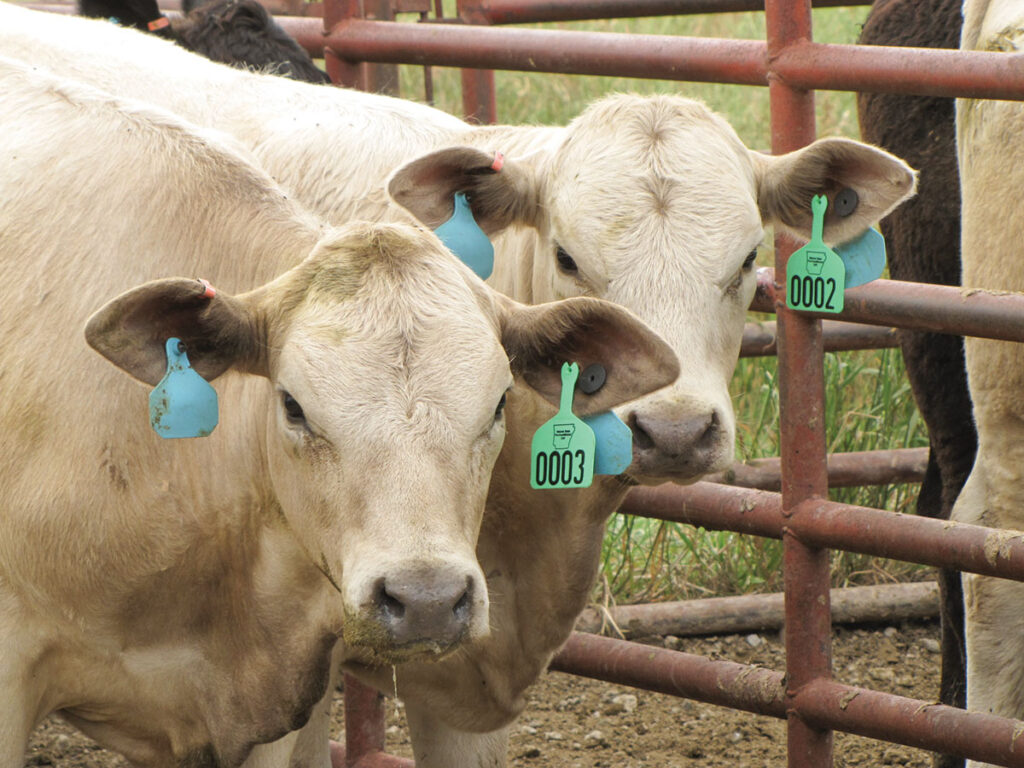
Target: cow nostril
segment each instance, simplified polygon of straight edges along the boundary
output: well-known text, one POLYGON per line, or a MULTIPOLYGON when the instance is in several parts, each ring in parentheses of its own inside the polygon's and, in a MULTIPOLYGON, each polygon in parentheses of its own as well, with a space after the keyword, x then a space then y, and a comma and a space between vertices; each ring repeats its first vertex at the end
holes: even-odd
POLYGON ((468 582, 466 590, 453 606, 452 612, 456 620, 460 622, 464 622, 468 620, 471 609, 472 593, 472 582, 468 580, 468 582))
POLYGON ((706 449, 712 447, 718 439, 718 435, 720 427, 720 422, 717 410, 714 410, 705 430, 698 440, 697 445, 697 449, 706 449))
POLYGON ((377 605, 387 618, 393 621, 399 621, 404 617, 406 609, 404 604, 401 600, 390 594, 387 590, 383 580, 382 579, 378 586, 376 601, 377 605))
POLYGON ((634 444, 641 450, 652 450, 656 445, 654 440, 641 424, 635 411, 629 415, 627 422, 632 432, 634 444))

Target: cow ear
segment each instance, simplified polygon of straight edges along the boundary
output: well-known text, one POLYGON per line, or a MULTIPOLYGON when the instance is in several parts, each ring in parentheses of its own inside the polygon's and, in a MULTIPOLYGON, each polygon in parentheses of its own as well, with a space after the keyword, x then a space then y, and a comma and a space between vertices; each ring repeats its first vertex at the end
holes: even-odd
POLYGON ((212 380, 232 366, 258 374, 261 344, 256 330, 260 325, 242 300, 213 290, 205 281, 174 278, 148 282, 116 297, 96 312, 86 323, 85 334, 88 344, 115 365, 147 384, 156 385, 167 372, 166 346, 167 338, 176 337, 184 342, 190 364, 205 379, 212 380))
POLYGON ((523 163, 506 160, 498 153, 487 153, 471 147, 449 147, 422 156, 397 169, 388 181, 388 190, 393 200, 408 210, 428 228, 435 229, 451 217, 454 209, 455 192, 466 192, 476 222, 489 236, 514 224, 537 225, 540 210, 538 184, 532 167, 523 163))
POLYGON ((757 177, 759 207, 763 221, 779 226, 805 240, 810 237, 812 220, 811 199, 817 195, 826 195, 830 201, 824 222, 823 239, 831 243, 845 242, 858 235, 887 214, 901 202, 915 193, 916 173, 902 160, 880 149, 849 139, 833 138, 820 140, 806 147, 779 157, 752 153, 757 177), (850 189, 856 196, 845 193, 847 199, 856 201, 852 210, 838 211, 833 204, 838 193, 850 189))
POLYGON ((592 298, 576 298, 527 307, 504 297, 497 297, 502 319, 502 338, 514 372, 553 405, 558 405, 561 391, 561 367, 564 362, 576 362, 582 371, 595 362, 603 366, 606 376, 604 384, 592 394, 585 394, 578 387, 574 396, 573 411, 578 417, 605 411, 673 383, 680 373, 677 356, 664 340, 626 309, 612 303, 592 298))

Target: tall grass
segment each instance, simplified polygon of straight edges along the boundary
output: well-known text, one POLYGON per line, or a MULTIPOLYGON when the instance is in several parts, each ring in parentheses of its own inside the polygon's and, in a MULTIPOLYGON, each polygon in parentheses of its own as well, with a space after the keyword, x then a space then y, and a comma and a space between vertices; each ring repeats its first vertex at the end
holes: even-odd
MULTIPOLYGON (((611 520, 604 547, 603 596, 618 601, 655 600, 779 590, 782 585, 781 542, 619 515, 611 520)), ((727 118, 748 146, 763 149, 769 146, 768 89, 732 85, 498 71, 496 77, 499 120, 506 123, 565 124, 588 103, 611 92, 674 93, 703 101, 727 118)), ((826 431, 829 451, 856 451, 928 445, 925 431, 912 399, 898 350, 826 354, 826 431)), ((739 460, 778 455, 778 397, 776 360, 768 358, 741 360, 731 386, 738 426, 737 455, 739 460)), ((701 16, 614 20, 543 25, 539 27, 664 35, 764 39, 764 16, 758 12, 701 16)), ((922 577, 923 568, 839 552, 834 557, 834 582, 840 585, 922 577)), ((855 98, 851 93, 818 92, 816 96, 817 134, 858 137, 855 98)), ((854 43, 868 11, 867 6, 813 10, 814 39, 821 42, 854 43)), ((918 487, 905 485, 833 490, 834 500, 900 511, 911 511, 918 487)), ((458 71, 434 68, 435 105, 459 115, 461 104, 458 71)), ((402 67, 403 95, 422 98, 423 78, 420 68, 402 67)), ((765 248, 760 262, 770 264, 770 247, 765 248)))

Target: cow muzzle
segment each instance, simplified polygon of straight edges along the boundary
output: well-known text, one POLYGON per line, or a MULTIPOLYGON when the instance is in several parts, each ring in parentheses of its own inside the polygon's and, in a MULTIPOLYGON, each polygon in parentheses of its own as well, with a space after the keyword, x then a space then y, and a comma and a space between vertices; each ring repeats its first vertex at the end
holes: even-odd
POLYGON ((367 599, 363 601, 357 614, 346 618, 342 637, 348 647, 369 654, 379 661, 391 664, 407 661, 438 659, 452 652, 465 641, 486 633, 488 625, 486 587, 479 572, 448 563, 436 566, 413 566, 392 570, 372 581, 367 599))
POLYGON ((643 483, 657 483, 666 481, 691 482, 708 473, 718 471, 730 462, 733 452, 732 416, 713 406, 695 408, 691 405, 662 401, 656 401, 638 407, 630 412, 626 421, 633 434, 633 461, 626 473, 643 483))

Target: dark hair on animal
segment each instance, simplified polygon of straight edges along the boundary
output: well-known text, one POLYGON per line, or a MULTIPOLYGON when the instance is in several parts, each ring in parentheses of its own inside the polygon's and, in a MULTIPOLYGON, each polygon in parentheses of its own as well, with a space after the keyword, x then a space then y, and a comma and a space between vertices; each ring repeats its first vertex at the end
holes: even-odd
POLYGON ((169 20, 163 16, 155 0, 78 0, 78 10, 81 15, 97 18, 108 18, 122 25, 157 34, 209 59, 234 66, 269 72, 302 81, 320 84, 330 83, 327 75, 315 66, 308 55, 272 18, 263 6, 255 0, 213 0, 200 4, 187 0, 183 6, 184 16, 169 20))

